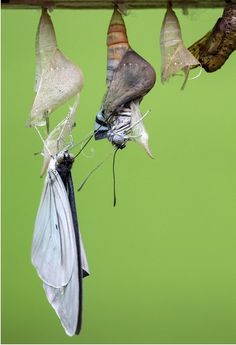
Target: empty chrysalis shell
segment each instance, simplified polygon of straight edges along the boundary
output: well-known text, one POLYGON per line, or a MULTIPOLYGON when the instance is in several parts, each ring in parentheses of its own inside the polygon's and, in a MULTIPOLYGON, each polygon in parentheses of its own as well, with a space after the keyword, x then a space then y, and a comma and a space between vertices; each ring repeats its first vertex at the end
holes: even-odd
POLYGON ((189 50, 199 61, 204 69, 208 72, 213 72, 221 68, 230 55, 236 48, 236 3, 228 3, 225 7, 222 17, 218 19, 213 29, 209 32, 202 38, 192 45, 189 50))
POLYGON ((36 52, 36 64, 35 87, 35 92, 38 91, 40 79, 41 79, 42 69, 45 69, 50 58, 55 52, 57 48, 57 45, 55 31, 50 18, 48 14, 46 9, 42 9, 42 13, 38 27, 36 37, 36 42, 35 46, 36 52))
POLYGON ((112 79, 114 71, 118 66, 126 52, 129 48, 129 44, 124 21, 121 14, 115 6, 115 8, 108 28, 107 37, 107 81, 106 79, 108 87, 112 79))
POLYGON ((51 19, 46 10, 43 8, 38 28, 36 40, 36 96, 31 111, 30 117, 28 122, 28 126, 41 126, 45 125, 49 114, 65 102, 80 92, 83 85, 83 74, 79 67, 77 66, 64 56, 62 52, 58 49, 56 39, 55 33, 51 19))
POLYGON ((79 94, 78 94, 74 104, 71 108, 66 118, 53 129, 47 138, 44 143, 43 157, 44 157, 43 165, 41 171, 40 176, 43 176, 46 172, 48 168, 52 156, 54 157, 61 152, 73 145, 71 132, 75 124, 76 111, 79 103, 80 98, 79 94))
POLYGON ((163 84, 166 81, 172 76, 176 75, 179 71, 183 71, 185 75, 185 79, 182 88, 183 89, 187 80, 189 72, 191 67, 200 65, 199 61, 192 55, 184 45, 182 38, 180 25, 177 17, 175 13, 170 6, 168 6, 162 25, 160 36, 161 60, 162 60, 161 67, 161 80, 163 84))

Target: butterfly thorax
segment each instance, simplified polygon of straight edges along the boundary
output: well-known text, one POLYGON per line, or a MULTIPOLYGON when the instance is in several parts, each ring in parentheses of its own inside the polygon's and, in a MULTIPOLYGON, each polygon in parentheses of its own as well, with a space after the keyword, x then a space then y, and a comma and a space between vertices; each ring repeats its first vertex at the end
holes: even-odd
POLYGON ((130 129, 131 123, 131 111, 129 107, 124 107, 121 109, 113 115, 110 116, 108 121, 107 122, 108 128, 107 137, 110 142, 117 147, 121 149, 125 147, 127 141, 129 140, 128 135, 130 129))
POLYGON ((71 170, 74 160, 74 158, 66 151, 59 155, 58 156, 56 162, 56 169, 60 175, 63 181, 65 181, 67 177, 71 170))
POLYGON ((111 130, 109 130, 107 134, 107 137, 110 142, 117 147, 121 149, 123 149, 126 145, 127 140, 128 142, 128 138, 125 137, 125 132, 117 134, 111 130))

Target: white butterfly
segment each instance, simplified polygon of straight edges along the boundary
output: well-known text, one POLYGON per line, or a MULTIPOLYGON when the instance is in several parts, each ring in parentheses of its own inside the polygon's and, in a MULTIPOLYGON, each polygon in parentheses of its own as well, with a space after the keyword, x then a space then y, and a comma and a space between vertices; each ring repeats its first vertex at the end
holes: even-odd
POLYGON ((87 260, 80 233, 76 234, 76 230, 73 222, 73 218, 67 192, 60 176, 56 169, 57 159, 52 158, 50 162, 40 203, 36 219, 32 247, 32 262, 39 276, 43 282, 44 289, 48 300, 58 315, 66 333, 70 336, 79 333, 81 321, 82 281, 82 277, 89 274, 89 270, 87 260))

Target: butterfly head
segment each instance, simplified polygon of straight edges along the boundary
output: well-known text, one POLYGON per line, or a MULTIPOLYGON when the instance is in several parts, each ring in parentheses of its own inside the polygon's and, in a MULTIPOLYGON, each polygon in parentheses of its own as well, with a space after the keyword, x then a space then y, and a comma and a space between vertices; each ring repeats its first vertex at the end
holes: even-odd
POLYGON ((56 170, 66 175, 71 169, 74 161, 74 157, 70 154, 69 155, 68 151, 64 151, 59 154, 58 155, 56 161, 56 170))
POLYGON ((115 146, 120 149, 121 149, 125 148, 126 144, 126 143, 128 140, 128 139, 124 132, 117 133, 111 129, 107 132, 107 137, 110 142, 115 146))

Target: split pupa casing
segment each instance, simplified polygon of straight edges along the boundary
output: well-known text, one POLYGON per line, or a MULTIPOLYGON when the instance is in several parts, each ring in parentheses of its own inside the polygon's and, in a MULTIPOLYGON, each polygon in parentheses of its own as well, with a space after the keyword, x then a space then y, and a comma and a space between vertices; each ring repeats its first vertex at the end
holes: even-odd
POLYGON ((73 107, 71 107, 69 112, 65 119, 58 124, 51 132, 48 136, 44 143, 43 158, 44 156, 43 164, 40 175, 42 177, 47 170, 52 156, 54 157, 66 148, 71 146, 67 141, 71 134, 73 128, 75 124, 76 111, 79 104, 80 95, 78 94, 74 103, 73 107))
POLYGON ((129 48, 129 44, 124 21, 122 16, 116 7, 115 8, 108 28, 107 37, 107 79, 106 81, 108 86, 112 79, 114 71, 118 66, 126 52, 129 48))
POLYGON ((28 123, 29 126, 41 126, 45 125, 49 114, 65 102, 80 92, 83 85, 83 74, 79 67, 77 66, 64 56, 58 48, 57 45, 55 33, 51 19, 46 10, 43 10, 40 20, 36 40, 36 94, 31 111, 30 117, 28 123))
POLYGON ((222 17, 218 19, 213 29, 204 36, 190 47, 189 46, 189 51, 198 59, 204 69, 208 72, 213 72, 221 68, 230 55, 236 48, 236 3, 228 3, 225 7, 222 17))
POLYGON ((168 6, 162 25, 160 37, 161 57, 162 61, 161 72, 161 80, 163 84, 166 81, 172 76, 181 70, 184 72, 185 76, 184 86, 187 79, 189 70, 192 66, 196 66, 200 65, 198 60, 190 53, 183 43, 180 25, 177 17, 175 13, 170 6, 169 8, 168 6))

